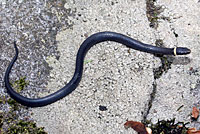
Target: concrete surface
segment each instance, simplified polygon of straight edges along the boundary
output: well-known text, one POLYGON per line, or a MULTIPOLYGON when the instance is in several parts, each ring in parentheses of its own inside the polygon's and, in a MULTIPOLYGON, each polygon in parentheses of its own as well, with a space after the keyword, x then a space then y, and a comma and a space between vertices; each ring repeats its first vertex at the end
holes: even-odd
MULTIPOLYGON (((96 0, 92 1, 84 0, 63 0, 65 10, 51 10, 57 17, 58 22, 62 22, 63 16, 67 17, 68 27, 62 28, 55 34, 56 38, 55 46, 56 50, 53 54, 49 54, 42 58, 48 63, 48 71, 46 76, 47 84, 40 84, 39 88, 46 87, 38 96, 44 96, 57 90, 65 85, 71 78, 74 72, 75 61, 75 57, 79 47, 86 38, 94 33, 102 31, 112 31, 121 33, 146 43, 153 44, 159 39, 163 40, 165 47, 170 47, 181 46, 190 48, 193 52, 187 56, 172 57, 173 61, 170 69, 163 73, 159 78, 155 78, 155 69, 161 66, 160 58, 151 55, 130 49, 120 44, 109 42, 102 43, 95 46, 89 51, 85 59, 86 61, 82 80, 75 91, 61 100, 48 106, 30 109, 33 113, 32 118, 36 121, 39 126, 43 126, 49 134, 103 134, 134 134, 132 129, 126 130, 123 125, 127 120, 141 121, 147 118, 155 122, 159 119, 168 119, 175 118, 179 121, 191 122, 190 115, 193 106, 199 106, 200 70, 199 63, 200 20, 200 13, 199 9, 200 3, 196 0, 189 1, 185 0, 178 0, 174 1, 168 0, 158 0, 153 4, 161 6, 165 9, 159 16, 169 17, 169 20, 159 19, 158 29, 149 27, 149 21, 147 17, 146 0, 96 0), (106 106, 105 112, 100 110, 100 106, 106 106), (183 105, 179 111, 176 110, 183 105), (67 11, 68 15, 64 15, 67 11)), ((192 122, 191 126, 200 127, 198 122, 192 122)), ((25 48, 21 47, 22 54, 25 48)), ((30 51, 32 47, 26 49, 30 51)), ((54 22, 50 27, 54 26, 54 22)), ((34 77, 34 81, 38 80, 34 77)), ((45 50, 50 47, 49 45, 45 50)))
MULTIPOLYGON (((142 118, 142 113, 148 103, 149 95, 152 91, 153 75, 153 63, 152 65, 153 56, 149 54, 139 52, 118 44, 111 42, 106 42, 93 47, 86 56, 85 60, 91 60, 91 62, 85 64, 84 75, 79 87, 71 94, 60 101, 49 106, 35 109, 33 109, 34 115, 34 119, 36 119, 39 125, 46 126, 46 130, 50 133, 66 133, 70 134, 93 133, 133 133, 133 131, 124 129, 123 125, 127 119, 140 121, 142 118), (107 107, 108 111, 100 111, 98 107, 102 105, 107 107), (43 116, 41 119, 41 112, 43 116)), ((145 10, 145 1, 127 1, 124 5, 122 0, 112 6, 110 1, 105 2, 93 1, 89 2, 85 1, 66 1, 65 7, 73 10, 77 10, 77 15, 71 18, 74 23, 73 29, 68 29, 57 34, 58 50, 61 54, 59 61, 58 61, 53 57, 49 57, 47 61, 53 69, 50 74, 52 78, 47 87, 52 92, 62 87, 66 82, 70 80, 74 72, 75 58, 77 51, 82 42, 91 34, 102 31, 113 31, 122 33, 144 42, 154 43, 153 36, 154 38, 153 30, 148 25, 149 23, 146 17, 145 10), (131 8, 133 7, 141 7, 139 8, 131 8)))
MULTIPOLYGON (((186 57, 185 56, 181 57, 181 56, 177 57, 173 62, 170 70, 166 73, 161 76, 161 78, 156 80, 157 84, 157 91, 155 99, 147 119, 151 119, 155 122, 159 119, 175 118, 180 121, 190 122, 190 116, 192 107, 195 106, 199 107, 199 101, 200 97, 199 90, 199 65, 200 61, 199 56, 200 46, 199 48, 200 30, 199 25, 200 23, 199 18, 200 14, 200 10, 198 1, 190 1, 185 0, 181 1, 175 1, 173 2, 169 0, 159 0, 157 4, 162 5, 166 8, 163 13, 163 15, 171 18, 175 18, 170 21, 171 22, 163 21, 159 24, 157 31, 159 33, 159 37, 163 39, 165 44, 187 47, 191 49, 192 53, 186 57), (183 105, 183 106, 178 112, 177 109, 183 105), (175 32, 179 36, 175 38, 175 32)), ((193 122, 191 126, 196 126, 200 130, 198 122, 193 122)))
POLYGON ((145 1, 119 1, 89 1, 66 1, 65 7, 76 11, 76 16, 70 18, 74 23, 73 28, 60 32, 57 36, 58 46, 58 50, 61 54, 59 61, 52 57, 48 57, 48 63, 53 69, 50 74, 52 78, 48 85, 48 89, 59 89, 71 78, 73 73, 76 53, 81 43, 85 39, 92 34, 101 31, 113 31, 122 33, 144 42, 152 44, 157 39, 163 39, 165 47, 182 46, 192 48, 192 54, 188 56, 191 61, 185 65, 183 62, 184 58, 177 58, 173 61, 178 61, 181 63, 173 64, 168 72, 163 74, 160 79, 154 80, 153 73, 153 68, 159 65, 159 60, 151 55, 130 50, 122 45, 110 42, 100 44, 92 48, 86 56, 86 60, 92 60, 85 65, 83 78, 78 88, 70 95, 58 102, 49 106, 37 109, 34 109, 34 117, 40 125, 45 126, 47 131, 51 133, 86 133, 133 133, 132 130, 125 130, 123 125, 127 119, 132 120, 139 121, 143 119, 143 113, 148 107, 148 103, 153 87, 155 81, 157 85, 156 95, 149 113, 147 117, 155 122, 159 119, 164 119, 177 118, 178 121, 190 121, 189 115, 193 105, 198 103, 198 95, 194 96, 190 90, 192 85, 198 80, 198 76, 191 75, 189 71, 191 67, 198 68, 198 60, 193 58, 198 56, 198 42, 199 34, 198 27, 199 11, 197 1, 190 2, 186 1, 175 2, 167 1, 158 1, 158 5, 162 5, 166 8, 163 14, 171 19, 170 22, 166 21, 161 21, 157 30, 151 29, 146 16, 146 5, 145 1), (98 109, 100 105, 106 106, 108 110, 103 112, 98 109), (173 29, 180 37, 174 37, 173 29), (182 105, 184 105, 183 109, 176 111, 182 105), (40 113, 45 113, 42 118, 40 113))

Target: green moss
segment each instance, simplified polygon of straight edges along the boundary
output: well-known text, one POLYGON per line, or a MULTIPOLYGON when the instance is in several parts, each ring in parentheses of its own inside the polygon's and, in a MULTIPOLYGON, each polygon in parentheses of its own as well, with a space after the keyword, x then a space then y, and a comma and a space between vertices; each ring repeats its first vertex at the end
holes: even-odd
POLYGON ((84 60, 84 64, 87 64, 93 61, 94 60, 84 60))
POLYGON ((15 124, 11 125, 7 132, 9 134, 48 134, 45 132, 43 127, 39 128, 35 125, 37 124, 31 121, 26 121, 20 120, 15 124))
POLYGON ((7 101, 7 103, 13 108, 10 110, 15 111, 20 109, 20 104, 13 99, 9 98, 7 101))
POLYGON ((164 10, 165 9, 160 6, 156 6, 155 4, 156 0, 146 0, 146 14, 148 19, 150 23, 150 27, 157 29, 158 25, 158 21, 159 19, 168 20, 168 21, 170 20, 169 17, 160 16, 160 13, 164 11, 164 10))
POLYGON ((23 77, 18 80, 16 80, 13 84, 12 82, 12 86, 16 89, 17 92, 22 92, 20 91, 24 90, 24 88, 30 83, 24 79, 26 79, 26 77, 23 77))
POLYGON ((163 10, 161 6, 156 6, 155 3, 156 0, 147 0, 146 3, 146 11, 147 17, 150 23, 150 27, 155 28, 155 30, 158 26, 158 21, 159 17, 158 16, 162 11, 163 10))
POLYGON ((44 127, 38 128, 34 122, 30 121, 21 120, 17 119, 20 117, 17 114, 17 110, 20 110, 21 106, 20 104, 19 104, 14 100, 10 98, 7 101, 6 99, 6 103, 8 103, 11 107, 9 112, 3 112, 3 110, 0 114, 0 130, 1 134, 5 133, 6 134, 48 134, 44 131, 44 127), (3 125, 7 125, 8 127, 8 129, 4 130, 3 127, 3 125))
MULTIPOLYGON (((21 109, 26 107, 21 105, 13 99, 9 97, 3 96, 1 96, 0 99, 0 104, 4 105, 5 104, 9 104, 10 108, 9 107, 9 111, 0 111, 0 134, 47 134, 44 130, 44 128, 43 127, 39 128, 35 125, 37 124, 32 121, 19 119, 19 114, 18 114, 21 109), (5 126, 7 127, 4 127, 5 126)), ((29 82, 25 80, 26 78, 27 77, 23 77, 11 84, 13 87, 17 92, 21 92, 27 86, 29 82)))
POLYGON ((5 104, 6 103, 6 99, 5 96, 1 96, 3 97, 0 97, 0 104, 5 104))
POLYGON ((18 113, 23 106, 22 106, 14 100, 10 98, 6 98, 4 95, 4 97, 0 97, 2 98, 1 100, 2 104, 6 103, 10 105, 10 107, 9 111, 5 112, 6 111, 0 111, 0 134, 47 134, 44 130, 44 128, 43 127, 39 127, 39 129, 33 121, 25 120, 23 120, 19 119, 19 117, 18 113), (6 128, 3 126, 7 126, 6 128))
POLYGON ((186 126, 188 123, 181 122, 175 123, 175 117, 174 119, 168 120, 163 120, 159 121, 158 119, 158 122, 155 124, 151 123, 151 121, 147 121, 143 122, 146 126, 152 129, 152 133, 155 134, 186 134, 186 133, 188 129, 186 126))
POLYGON ((0 104, 2 104, 4 102, 3 99, 0 99, 0 104))

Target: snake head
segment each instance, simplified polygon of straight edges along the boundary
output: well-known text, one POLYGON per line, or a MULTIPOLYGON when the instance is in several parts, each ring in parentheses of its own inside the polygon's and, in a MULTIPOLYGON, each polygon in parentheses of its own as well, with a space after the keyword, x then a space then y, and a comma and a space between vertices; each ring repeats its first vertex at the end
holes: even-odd
POLYGON ((176 48, 174 53, 176 54, 174 55, 186 55, 191 53, 191 50, 187 48, 183 47, 178 47, 176 48))

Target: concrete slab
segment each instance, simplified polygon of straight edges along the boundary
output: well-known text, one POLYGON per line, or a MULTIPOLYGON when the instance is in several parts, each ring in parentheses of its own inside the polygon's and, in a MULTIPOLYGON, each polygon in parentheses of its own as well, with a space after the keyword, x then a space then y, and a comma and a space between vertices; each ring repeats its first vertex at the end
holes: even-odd
MULTIPOLYGON (((73 93, 61 100, 51 105, 45 107, 33 109, 34 114, 33 116, 39 125, 44 126, 47 131, 51 134, 58 133, 78 134, 101 133, 133 133, 133 130, 126 130, 123 125, 127 120, 132 120, 141 121, 143 118, 143 113, 147 106, 153 88, 152 84, 154 80, 153 77, 153 67, 154 59, 152 55, 136 51, 119 44, 111 42, 106 42, 94 46, 88 53, 85 60, 90 62, 86 63, 85 65, 83 78, 78 88, 73 93), (108 110, 102 112, 99 108, 101 106, 105 106, 108 110)), ((62 87, 70 80, 74 72, 75 61, 75 57, 79 47, 84 40, 89 36, 94 33, 102 31, 110 31, 119 32, 144 42, 152 44, 155 38, 154 34, 154 30, 149 27, 149 23, 146 17, 146 8, 145 1, 125 1, 121 0, 115 1, 84 1, 66 1, 65 7, 75 11, 76 11, 76 15, 70 18, 74 24, 72 29, 68 29, 57 34, 58 52, 59 50, 61 55, 59 60, 56 60, 55 57, 49 57, 47 61, 53 69, 50 74, 52 78, 47 87, 53 92, 62 87)))
MULTIPOLYGON (((193 106, 199 107, 199 74, 199 50, 200 52, 199 43, 200 30, 199 27, 200 11, 199 7, 200 3, 196 0, 197 1, 189 1, 191 2, 185 0, 181 1, 169 1, 167 0, 163 1, 159 0, 157 4, 162 5, 165 9, 162 15, 170 18, 169 22, 165 21, 161 21, 157 30, 159 37, 169 46, 184 46, 190 48, 192 52, 190 55, 186 56, 178 57, 174 59, 170 70, 162 75, 161 78, 156 80, 157 86, 157 92, 155 96, 155 100, 153 102, 152 107, 148 116, 148 119, 152 119, 153 122, 155 122, 159 119, 164 119, 175 118, 179 121, 191 122, 190 116, 193 106), (184 107, 177 111, 177 109, 182 106, 184 107)), ((192 122, 191 126, 195 126, 199 129, 199 122, 192 122)))
POLYGON ((160 41, 163 46, 168 47, 181 46, 190 48, 192 52, 189 56, 170 57, 166 57, 161 61, 166 62, 163 67, 159 58, 152 55, 130 49, 120 44, 112 42, 105 42, 92 47, 86 56, 85 61, 83 77, 79 87, 72 93, 61 100, 46 107, 29 109, 33 112, 32 118, 50 134, 89 134, 93 133, 98 134, 130 134, 134 133, 132 129, 125 130, 123 124, 128 120, 140 121, 146 119, 152 119, 153 123, 160 119, 165 119, 176 118, 177 121, 191 122, 191 126, 200 129, 199 120, 193 122, 190 120, 190 114, 193 106, 199 107, 200 71, 199 63, 200 51, 199 45, 200 35, 200 13, 199 9, 200 3, 198 0, 186 1, 188 0, 113 0, 82 0, 42 1, 38 0, 29 2, 24 0, 16 1, 6 1, 4 0, 0 2, 2 6, 0 12, 1 35, 0 50, 1 54, 0 79, 0 89, 2 94, 7 96, 4 85, 3 78, 6 68, 13 55, 13 49, 10 45, 14 39, 18 41, 20 53, 19 59, 14 68, 11 77, 13 81, 22 76, 26 76, 30 83, 26 90, 22 93, 29 96, 36 97, 35 92, 42 96, 52 93, 65 85, 71 78, 74 72, 76 54, 82 42, 89 36, 97 32, 108 31, 119 32, 146 43, 153 44, 160 41), (155 10, 157 6, 162 6, 163 12, 149 11, 148 9, 155 10), (151 19, 157 23, 154 28, 149 26, 151 19), (62 8, 64 2, 65 11, 62 8), (160 73, 159 77, 156 75, 160 73))

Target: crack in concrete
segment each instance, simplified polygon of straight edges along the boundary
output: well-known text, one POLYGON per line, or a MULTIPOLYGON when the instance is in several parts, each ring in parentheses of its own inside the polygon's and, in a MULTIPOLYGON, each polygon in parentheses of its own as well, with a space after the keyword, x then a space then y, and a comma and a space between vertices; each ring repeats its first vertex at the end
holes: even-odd
MULTIPOLYGON (((145 122, 152 106, 152 104, 155 98, 157 91, 157 84, 156 80, 160 78, 165 71, 166 74, 171 67, 172 63, 174 59, 173 57, 169 56, 157 55, 153 55, 156 57, 160 58, 161 62, 161 64, 158 68, 154 68, 153 71, 154 79, 152 85, 153 85, 153 89, 151 95, 150 93, 150 98, 145 109, 144 108, 143 117, 142 121, 145 122)), ((155 5, 156 0, 147 0, 146 3, 146 15, 150 23, 149 26, 152 28, 157 29, 158 27, 158 19, 166 19, 166 17, 162 16, 163 17, 159 17, 160 13, 164 11, 164 8, 163 10, 162 6, 155 5)), ((164 44, 162 39, 157 39, 155 43, 157 45, 155 46, 164 47, 164 44)))
POLYGON ((162 18, 158 16, 161 14, 159 13, 163 12, 164 9, 160 6, 155 5, 156 0, 147 0, 146 3, 146 14, 148 19, 150 23, 149 25, 152 29, 153 28, 157 29, 158 25, 158 19, 162 18))
POLYGON ((145 122, 147 119, 147 117, 149 113, 152 106, 153 101, 154 101, 157 90, 157 84, 155 78, 154 81, 152 85, 153 85, 153 90, 151 94, 150 93, 150 98, 148 104, 146 105, 148 105, 146 109, 144 111, 146 112, 143 113, 143 117, 142 122, 145 122))
MULTIPOLYGON (((150 98, 148 102, 147 107, 144 111, 145 111, 143 115, 143 121, 145 121, 149 113, 152 106, 152 104, 155 98, 155 96, 157 92, 157 85, 156 80, 160 78, 164 72, 167 73, 170 68, 171 70, 171 66, 173 62, 174 58, 170 56, 156 55, 155 56, 160 58, 161 62, 161 64, 158 68, 154 68, 153 70, 154 80, 152 86, 153 84, 153 90, 151 94, 150 93, 150 98)), ((159 39, 158 40, 157 39, 155 43, 156 45, 157 46, 164 47, 163 42, 163 41, 159 39)))

